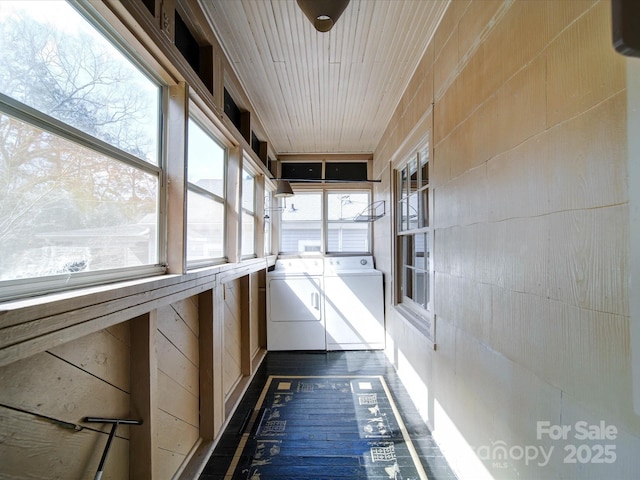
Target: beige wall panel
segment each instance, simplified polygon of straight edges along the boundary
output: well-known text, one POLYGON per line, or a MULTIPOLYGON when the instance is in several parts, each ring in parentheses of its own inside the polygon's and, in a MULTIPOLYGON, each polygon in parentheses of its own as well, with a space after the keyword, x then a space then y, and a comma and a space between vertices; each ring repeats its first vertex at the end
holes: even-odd
POLYGON ((448 294, 441 296, 439 295, 434 298, 435 309, 438 313, 438 326, 442 320, 452 322, 459 314, 460 307, 456 293, 459 294, 460 290, 457 286, 461 281, 460 277, 454 276, 437 270, 434 276, 435 285, 434 289, 439 292, 448 292, 448 294))
POLYGON ((502 8, 508 7, 509 2, 502 0, 485 0, 481 1, 475 1, 471 3, 460 20, 458 27, 458 34, 459 56, 461 59, 468 55, 470 51, 478 45, 482 37, 486 35, 492 26, 492 18, 498 14, 502 8))
POLYGON ((549 251, 550 219, 544 216, 529 218, 517 218, 505 221, 504 229, 492 229, 490 233, 499 235, 500 239, 490 236, 487 240, 490 254, 486 255, 496 264, 496 271, 497 284, 513 291, 524 292, 546 297, 548 289, 549 263, 550 255, 549 251), (494 249, 490 246, 495 245, 499 247, 494 249))
POLYGON ((158 315, 158 330, 192 363, 197 367, 199 362, 198 338, 171 305, 157 309, 158 315))
POLYGON ((498 284, 503 267, 503 258, 495 253, 503 249, 508 238, 507 231, 507 225, 503 222, 496 223, 481 223, 474 225, 474 241, 477 245, 475 250, 476 256, 474 262, 474 278, 477 282, 491 284, 498 284))
POLYGON ((185 460, 186 459, 186 455, 158 448, 154 458, 155 461, 154 466, 154 473, 153 478, 159 480, 169 480, 173 479, 173 473, 177 471, 185 460))
MULTIPOLYGON (((440 145, 433 147, 433 157, 431 160, 431 173, 430 184, 431 184, 436 196, 438 195, 438 190, 440 186, 445 184, 451 180, 451 158, 446 153, 442 153, 440 145)), ((443 148, 447 149, 449 146, 445 144, 443 148)))
POLYGON ((224 352, 223 361, 224 379, 223 383, 225 395, 230 394, 233 388, 242 375, 241 364, 241 309, 240 280, 235 280, 224 284, 225 293, 224 318, 224 352))
MULTIPOLYGON (((455 229, 461 227, 451 227, 447 228, 439 228, 434 231, 434 271, 444 273, 450 275, 454 273, 453 265, 454 259, 452 256, 456 248, 453 242, 455 229)), ((435 295, 435 299, 436 303, 439 302, 439 295, 435 295)))
POLYGON ((435 276, 435 290, 447 292, 447 295, 437 297, 438 326, 437 341, 440 351, 440 322, 444 320, 462 329, 482 342, 489 344, 491 329, 491 285, 477 282, 468 278, 444 274, 438 272, 435 276))
MULTIPOLYGON (((125 392, 129 392, 129 346, 114 336, 107 330, 103 330, 49 350, 52 354, 101 379, 117 387, 125 392)), ((128 323, 123 324, 128 328, 128 323)))
POLYGON ((193 395, 197 396, 199 393, 199 379, 198 368, 174 345, 160 331, 157 337, 158 341, 157 349, 158 357, 158 370, 174 380, 193 395))
MULTIPOLYGON (((117 418, 127 418, 129 410, 129 395, 123 391, 50 354, 45 352, 11 364, 0 369, 0 403, 16 408, 73 423, 80 423, 85 416, 93 416, 117 418)), ((123 434, 127 429, 123 428, 119 433, 123 434)), ((104 427, 98 424, 95 428, 100 429, 104 427)))
MULTIPOLYGON (((581 400, 570 394, 564 393, 563 398, 563 415, 562 424, 574 427, 577 422, 585 422, 589 425, 599 425, 603 419, 606 425, 616 426, 617 434, 615 440, 607 440, 599 443, 615 445, 616 460, 614 464, 586 464, 579 471, 579 479, 598 480, 605 478, 628 479, 636 479, 640 470, 640 438, 637 434, 638 430, 634 430, 628 425, 584 407, 581 400), (612 475, 614 468, 616 473, 612 475)), ((562 472, 568 479, 579 467, 574 464, 565 464, 562 472)), ((563 455, 558 459, 562 461, 563 455)))
POLYGON ((549 271, 549 297, 579 307, 626 316, 629 316, 628 287, 628 207, 624 205, 614 207, 580 211, 558 213, 551 217, 549 271))
MULTIPOLYGON (((455 417, 465 419, 458 424, 465 435, 466 440, 475 446, 484 445, 491 446, 491 441, 503 440, 508 446, 545 443, 535 441, 536 431, 536 422, 543 418, 557 423, 561 418, 561 391, 542 380, 531 372, 487 347, 458 328, 456 338, 456 374, 458 378, 459 403, 463 413, 455 417)), ((510 473, 506 478, 514 478, 514 471, 501 473, 496 469, 497 478, 503 478, 504 473, 510 473)))
POLYGON ((492 326, 492 311, 491 294, 492 288, 490 284, 480 283, 463 277, 462 282, 462 310, 461 315, 455 318, 459 327, 467 332, 482 343, 488 343, 490 338, 492 326))
POLYGON ((199 436, 198 428, 191 425, 161 410, 158 410, 157 419, 157 440, 158 450, 165 450, 183 455, 187 454, 198 440, 199 436))
POLYGON ((438 228, 455 225, 463 225, 487 220, 488 212, 486 165, 483 164, 464 173, 447 184, 436 189, 434 196, 434 202, 439 206, 435 211, 434 225, 438 228))
POLYGON ((159 372, 158 377, 158 397, 157 402, 158 408, 190 424, 195 427, 199 427, 199 398, 187 390, 174 380, 169 377, 163 372, 159 372))
POLYGON ((434 35, 432 43, 435 53, 439 52, 444 44, 448 39, 451 33, 455 28, 471 2, 470 0, 453 0, 450 3, 434 35))
POLYGON ((108 332, 120 341, 125 345, 130 346, 130 330, 128 322, 123 322, 112 326, 106 329, 107 333, 108 332))
MULTIPOLYGON (((435 151, 436 161, 443 161, 450 164, 450 178, 455 178, 472 168, 481 164, 488 159, 492 151, 491 140, 497 136, 494 126, 496 119, 496 111, 492 104, 485 104, 476 111, 449 134, 442 142, 438 143, 435 151)), ((434 180, 439 183, 439 179, 434 180)))
POLYGON ((550 304, 546 298, 496 287, 493 287, 492 302, 492 323, 491 346, 511 360, 534 373, 543 380, 560 388, 564 385, 566 378, 566 323, 559 321, 546 321, 550 318, 550 304))
POLYGON ((533 59, 539 55, 557 32, 551 33, 546 23, 549 8, 551 3, 563 3, 563 0, 542 1, 538 0, 514 1, 500 21, 491 32, 485 41, 487 52, 495 52, 495 56, 488 56, 488 66, 495 68, 501 83, 509 79, 525 65, 529 64, 533 59))
POLYGON ((433 94, 434 84, 433 80, 434 72, 431 68, 422 78, 423 80, 418 89, 415 98, 416 103, 420 106, 420 114, 421 114, 433 105, 434 92, 433 94))
POLYGON ((549 185, 549 211, 557 211, 613 205, 628 202, 627 185, 626 116, 626 96, 623 92, 615 95, 597 106, 578 116, 551 129, 544 137, 545 151, 545 177, 543 185, 549 185))
POLYGON ((548 182, 552 175, 553 168, 547 152, 546 138, 541 134, 526 141, 514 148, 489 160, 487 166, 488 188, 491 193, 488 198, 489 204, 489 220, 496 221, 517 217, 531 217, 541 215, 549 212, 549 187, 548 182))
POLYGON ((456 74, 459 67, 458 46, 458 29, 455 27, 448 39, 438 51, 434 64, 434 93, 436 97, 440 97, 447 87, 451 82, 456 74))
POLYGON ((462 121, 494 94, 504 82, 505 78, 503 64, 504 60, 501 55, 501 49, 490 43, 482 42, 463 66, 456 81, 459 83, 458 92, 460 92, 460 117, 457 121, 462 121))
MULTIPOLYGON (((488 102, 491 107, 496 109, 496 120, 492 127, 495 133, 488 141, 490 145, 490 157, 514 147, 537 133, 544 131, 546 122, 546 105, 545 101, 546 93, 546 74, 544 57, 538 57, 515 75, 498 91, 494 102, 488 102)), ((490 118, 494 118, 491 113, 490 118)))
POLYGON ((579 114, 622 90, 625 85, 625 58, 614 51, 611 45, 611 33, 610 2, 601 1, 558 36, 548 48, 548 93, 547 97, 548 125, 549 127, 579 114))
MULTIPOLYGON (((463 110, 463 106, 464 86, 462 81, 462 77, 458 76, 440 96, 434 90, 434 124, 433 141, 435 146, 438 146, 441 141, 446 138, 457 125, 464 119, 463 110)), ((402 132, 406 135, 407 132, 402 132)))
MULTIPOLYGON (((12 411, 0 406, 0 480, 37 480, 64 479, 93 480, 108 436, 89 429, 79 431, 63 428, 50 422, 25 413, 12 411)), ((129 441, 116 436, 113 441, 102 478, 104 480, 119 480, 129 478, 129 441)))
MULTIPOLYGON (((470 75, 476 77, 472 70, 466 75, 458 77, 441 102, 435 104, 435 114, 434 135, 437 148, 437 160, 443 157, 451 161, 451 175, 454 177, 504 151, 516 146, 528 138, 544 130, 546 122, 545 83, 546 79, 544 58, 540 57, 512 78, 484 103, 470 104, 468 98, 475 99, 472 91, 483 88, 479 86, 480 80, 476 80, 467 93, 463 80, 470 75), (468 110, 473 112, 452 132, 444 129, 457 124, 456 113, 460 118, 467 115, 468 110), (448 105, 453 101, 453 109, 448 105), (458 94, 456 99, 451 97, 458 94)), ((476 94, 484 94, 479 90, 476 94)), ((479 97, 478 102, 484 101, 479 97)))
POLYGON ((199 328, 198 315, 198 302, 197 297, 189 297, 172 304, 172 307, 193 332, 197 336, 199 333, 198 326, 199 328))
MULTIPOLYGON (((544 20, 545 29, 547 29, 549 41, 551 41, 566 28, 570 28, 571 24, 599 1, 602 3, 602 0, 546 0, 545 7, 547 16, 544 20)), ((529 1, 534 2, 537 0, 530 0, 529 1)))
POLYGON ((621 316, 586 310, 551 300, 551 318, 555 321, 563 324, 566 329, 565 342, 566 362, 562 365, 566 380, 562 387, 564 391, 576 398, 587 409, 597 409, 605 414, 609 420, 626 426, 636 432, 640 432, 640 418, 633 413, 631 385, 629 339, 629 318, 621 316))

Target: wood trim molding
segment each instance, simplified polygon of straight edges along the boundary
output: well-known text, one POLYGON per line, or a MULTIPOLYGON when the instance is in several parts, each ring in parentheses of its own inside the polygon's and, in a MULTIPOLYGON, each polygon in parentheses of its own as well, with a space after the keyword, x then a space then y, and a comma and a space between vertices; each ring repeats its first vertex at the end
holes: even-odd
POLYGON ((157 407, 157 377, 158 373, 157 350, 157 311, 153 310, 130 321, 131 332, 130 361, 130 414, 132 418, 142 420, 142 425, 130 428, 129 464, 130 478, 142 480, 150 480, 154 479, 153 470, 155 453, 157 449, 155 428, 157 407))

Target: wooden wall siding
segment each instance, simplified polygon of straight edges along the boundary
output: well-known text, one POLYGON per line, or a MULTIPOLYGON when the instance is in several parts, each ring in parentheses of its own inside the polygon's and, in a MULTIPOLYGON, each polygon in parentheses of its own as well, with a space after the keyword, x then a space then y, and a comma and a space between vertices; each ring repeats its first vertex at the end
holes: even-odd
MULTIPOLYGON (((594 424, 603 419, 621 429, 616 464, 604 470, 589 469, 595 475, 630 479, 640 466, 637 454, 622 458, 620 453, 640 449, 640 418, 633 413, 629 337, 629 267, 625 59, 614 52, 610 38, 610 2, 606 1, 452 1, 419 68, 403 96, 374 155, 374 175, 385 182, 375 189, 380 198, 391 199, 390 168, 408 153, 430 124, 414 124, 417 109, 427 113, 432 107, 434 148, 431 182, 434 187, 436 351, 431 351, 393 306, 387 308, 388 352, 405 378, 422 380, 418 387, 412 387, 447 454, 459 460, 460 476, 477 474, 480 463, 468 445, 489 445, 500 439, 511 445, 540 444, 535 431, 538 419, 566 425, 581 419, 594 424), (460 433, 459 441, 448 441, 454 429, 460 433)), ((394 217, 390 215, 374 225, 376 263, 390 279, 393 249, 383 241, 394 217)), ((545 478, 580 478, 579 470, 557 462, 544 469, 545 478)), ((520 478, 539 478, 541 471, 517 466, 520 478)))
MULTIPOLYGON (((89 479, 94 477, 110 429, 108 425, 83 423, 84 416, 129 418, 129 342, 128 325, 124 324, 81 338, 76 341, 13 363, 0 368, 0 466, 0 478, 13 479, 80 478, 89 479), (58 425, 55 420, 82 427, 81 432, 58 425), (28 461, 24 456, 28 451, 28 461)), ((103 478, 115 479, 127 478, 129 466, 129 427, 120 427, 110 453, 103 478)))
POLYGON ((157 310, 158 324, 158 362, 157 437, 157 461, 154 468, 158 478, 169 478, 166 472, 175 472, 199 439, 199 365, 198 316, 197 299, 190 297, 157 310))
POLYGON ((224 353, 223 362, 224 380, 223 385, 225 397, 229 397, 233 392, 234 388, 242 377, 242 337, 241 320, 242 314, 241 310, 244 306, 241 303, 241 290, 240 279, 236 279, 223 284, 224 292, 224 353))

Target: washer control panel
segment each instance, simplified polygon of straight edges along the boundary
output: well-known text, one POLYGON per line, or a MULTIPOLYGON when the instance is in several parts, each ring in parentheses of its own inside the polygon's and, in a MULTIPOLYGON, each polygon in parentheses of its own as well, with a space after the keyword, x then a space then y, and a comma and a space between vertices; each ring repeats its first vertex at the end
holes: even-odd
POLYGON ((365 270, 374 269, 373 256, 355 256, 353 257, 329 257, 324 259, 325 271, 342 271, 365 270))

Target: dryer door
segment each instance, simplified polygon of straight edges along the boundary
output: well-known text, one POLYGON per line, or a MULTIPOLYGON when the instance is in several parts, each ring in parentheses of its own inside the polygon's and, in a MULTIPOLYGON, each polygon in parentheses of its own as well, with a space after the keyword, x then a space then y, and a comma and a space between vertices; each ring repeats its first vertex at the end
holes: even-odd
POLYGON ((319 321, 321 318, 321 304, 320 297, 321 293, 320 284, 320 279, 313 277, 305 277, 291 276, 284 278, 272 278, 269 282, 269 317, 271 322, 305 321, 319 321))

